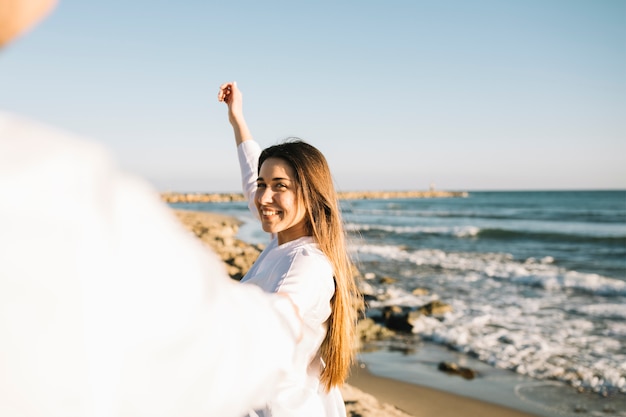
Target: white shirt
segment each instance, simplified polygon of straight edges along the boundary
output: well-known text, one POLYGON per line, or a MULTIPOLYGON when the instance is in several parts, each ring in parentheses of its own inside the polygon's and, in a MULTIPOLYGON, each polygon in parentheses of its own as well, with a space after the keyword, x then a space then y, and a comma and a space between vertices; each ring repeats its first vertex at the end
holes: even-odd
POLYGON ((242 286, 228 278, 221 261, 180 225, 169 208, 159 200, 157 193, 140 180, 119 172, 100 145, 0 112, 0 416, 159 417, 164 416, 240 416, 253 407, 264 404, 293 366, 295 341, 301 332, 301 325, 288 299, 267 295, 253 286, 242 286))
MULTIPOLYGON (((346 417, 344 402, 337 387, 326 393, 320 383, 320 374, 324 366, 318 351, 327 331, 327 321, 331 313, 330 301, 334 294, 334 282, 332 266, 312 237, 306 236, 280 245, 276 237, 272 240, 253 265, 241 282, 258 286, 265 291, 287 293, 298 308, 304 323, 303 337, 300 343, 301 353, 297 359, 296 366, 286 379, 280 384, 276 395, 263 410, 256 410, 250 416, 269 417, 346 417)), ((255 141, 245 141, 238 148, 244 191, 249 203, 250 209, 258 216, 254 201, 254 195, 256 188, 256 177, 260 147, 255 141)))

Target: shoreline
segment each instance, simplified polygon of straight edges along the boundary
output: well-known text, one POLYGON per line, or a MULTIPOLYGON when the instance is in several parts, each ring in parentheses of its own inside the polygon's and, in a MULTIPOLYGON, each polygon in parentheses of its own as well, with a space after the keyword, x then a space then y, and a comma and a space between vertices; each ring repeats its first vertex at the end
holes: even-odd
MULTIPOLYGON (((497 404, 455 394, 445 391, 395 379, 376 375, 361 366, 355 366, 346 384, 342 389, 349 417, 425 417, 435 413, 441 417, 465 415, 463 416, 489 417, 493 416, 510 417, 534 417, 538 415, 507 408, 497 404)), ((240 279, 254 261, 262 249, 259 245, 251 245, 234 238, 241 223, 237 218, 217 213, 173 209, 174 213, 186 229, 192 233, 204 243, 218 253, 227 266, 228 272, 234 279, 240 279)))

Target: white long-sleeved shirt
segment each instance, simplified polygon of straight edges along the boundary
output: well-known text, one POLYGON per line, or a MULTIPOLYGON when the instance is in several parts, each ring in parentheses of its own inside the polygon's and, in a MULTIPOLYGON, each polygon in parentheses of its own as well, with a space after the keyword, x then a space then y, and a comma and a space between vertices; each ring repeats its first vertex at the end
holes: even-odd
POLYGON ((283 297, 267 295, 253 286, 242 286, 228 278, 221 261, 184 229, 154 191, 142 181, 119 172, 102 146, 72 137, 66 133, 0 112, 0 416, 160 417, 173 416, 241 416, 252 407, 263 405, 294 364, 296 340, 301 335, 301 325, 290 302, 283 297))
MULTIPOLYGON (((250 416, 271 417, 345 417, 346 413, 344 403, 338 388, 333 388, 328 394, 320 384, 320 374, 324 365, 318 351, 327 331, 327 321, 331 312, 330 301, 334 293, 334 282, 332 266, 312 237, 306 236, 279 245, 277 238, 273 238, 241 282, 256 285, 268 292, 279 292, 288 294, 298 308, 304 323, 303 337, 300 343, 302 354, 298 357, 295 368, 279 386, 277 393, 264 409, 253 412, 250 416)), ((244 193, 248 199, 250 210, 258 216, 254 201, 258 160, 261 151, 259 145, 254 141, 244 141, 238 148, 244 193)))

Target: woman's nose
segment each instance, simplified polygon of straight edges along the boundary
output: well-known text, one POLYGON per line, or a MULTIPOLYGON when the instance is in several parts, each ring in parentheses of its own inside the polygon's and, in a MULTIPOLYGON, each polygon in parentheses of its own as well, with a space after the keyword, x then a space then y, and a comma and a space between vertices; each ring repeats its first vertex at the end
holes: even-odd
POLYGON ((258 200, 260 204, 266 204, 272 202, 272 193, 270 189, 268 188, 261 188, 257 189, 257 200, 258 200))

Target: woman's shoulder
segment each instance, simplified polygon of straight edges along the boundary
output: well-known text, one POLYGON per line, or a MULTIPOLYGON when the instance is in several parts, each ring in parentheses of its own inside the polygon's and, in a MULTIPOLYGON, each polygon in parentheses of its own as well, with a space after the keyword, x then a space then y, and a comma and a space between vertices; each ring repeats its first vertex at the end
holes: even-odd
MULTIPOLYGON (((317 311, 324 311, 328 306, 328 302, 334 293, 335 289, 333 269, 330 262, 313 239, 300 239, 287 248, 288 252, 285 257, 289 259, 287 267, 279 286, 280 290, 290 294, 295 303, 304 314, 312 314, 317 311)), ((323 313, 324 321, 327 317, 327 313, 323 313)))
POLYGON ((286 275, 305 281, 310 285, 326 287, 330 290, 334 290, 334 277, 332 265, 326 256, 320 249, 317 243, 312 240, 300 242, 291 249, 289 254, 290 262, 289 273, 286 275))
POLYGON ((278 247, 285 251, 285 254, 295 259, 302 260, 302 262, 319 262, 326 265, 331 269, 331 265, 325 254, 323 253, 313 238, 309 236, 305 236, 280 246, 278 247))
POLYGON ((309 236, 305 236, 279 245, 276 238, 271 241, 261 255, 258 261, 262 261, 263 265, 273 265, 274 271, 277 272, 282 269, 284 274, 296 270, 300 273, 304 272, 303 267, 312 268, 311 272, 318 274, 321 272, 327 272, 332 275, 332 267, 328 259, 321 250, 313 238, 309 236))

